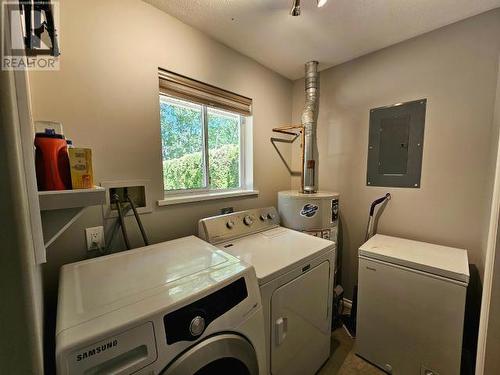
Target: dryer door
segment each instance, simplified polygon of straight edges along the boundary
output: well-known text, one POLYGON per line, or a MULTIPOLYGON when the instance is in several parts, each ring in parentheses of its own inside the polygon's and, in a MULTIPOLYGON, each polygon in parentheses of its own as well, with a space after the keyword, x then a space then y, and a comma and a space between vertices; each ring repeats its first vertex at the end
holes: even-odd
POLYGON ((329 293, 330 287, 330 262, 325 261, 275 290, 272 296, 271 309, 272 322, 271 341, 271 371, 273 375, 299 375, 314 374, 328 358, 330 349, 331 314, 329 293))
POLYGON ((169 365, 161 374, 166 375, 218 375, 222 374, 241 375, 258 375, 259 373, 257 356, 255 350, 249 341, 239 335, 227 333, 210 337, 202 341, 189 349, 169 365))

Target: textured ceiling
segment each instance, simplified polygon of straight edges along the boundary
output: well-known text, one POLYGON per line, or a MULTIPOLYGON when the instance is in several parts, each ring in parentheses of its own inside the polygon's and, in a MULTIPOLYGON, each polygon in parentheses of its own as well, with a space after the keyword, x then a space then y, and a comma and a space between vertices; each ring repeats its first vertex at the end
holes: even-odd
POLYGON ((471 16, 481 13, 500 6, 500 0, 329 0, 323 8, 315 8, 316 0, 302 0, 302 15, 298 17, 289 16, 290 0, 144 0, 237 51, 252 58, 267 67, 291 79, 303 77, 303 64, 310 60, 319 60, 321 69, 327 68, 471 16))

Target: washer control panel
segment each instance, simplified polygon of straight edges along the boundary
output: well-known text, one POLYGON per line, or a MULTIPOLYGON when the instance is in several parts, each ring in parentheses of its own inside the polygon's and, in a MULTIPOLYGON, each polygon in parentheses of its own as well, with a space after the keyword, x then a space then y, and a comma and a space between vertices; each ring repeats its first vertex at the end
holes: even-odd
POLYGON ((199 221, 199 237, 210 243, 214 244, 255 233, 274 228, 280 225, 279 215, 275 207, 267 207, 265 208, 259 208, 206 218, 199 221))
POLYGON ((163 318, 167 343, 169 345, 182 341, 195 341, 204 333, 206 328, 216 319, 243 301, 248 295, 245 279, 242 277, 230 284, 192 303, 167 314, 163 318))

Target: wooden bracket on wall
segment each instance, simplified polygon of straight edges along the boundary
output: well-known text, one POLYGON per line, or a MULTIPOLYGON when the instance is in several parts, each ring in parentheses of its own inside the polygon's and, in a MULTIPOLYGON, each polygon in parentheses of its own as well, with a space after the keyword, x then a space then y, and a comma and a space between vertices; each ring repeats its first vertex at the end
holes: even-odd
POLYGON ((303 169, 304 161, 304 127, 300 125, 293 125, 289 126, 286 126, 274 128, 271 130, 274 132, 287 135, 292 136, 292 138, 283 138, 271 137, 271 142, 276 150, 282 161, 291 175, 292 176, 301 176, 301 186, 303 186, 303 175, 302 171, 293 171, 282 154, 278 148, 276 143, 287 143, 291 144, 300 138, 300 146, 302 149, 301 164, 303 169))

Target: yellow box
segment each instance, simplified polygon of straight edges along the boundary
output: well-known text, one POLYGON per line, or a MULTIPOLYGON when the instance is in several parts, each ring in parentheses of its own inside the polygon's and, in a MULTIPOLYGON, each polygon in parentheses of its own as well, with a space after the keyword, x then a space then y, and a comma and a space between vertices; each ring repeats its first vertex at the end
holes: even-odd
POLYGON ((94 186, 93 181, 92 158, 92 153, 91 149, 85 148, 68 148, 72 186, 73 189, 80 189, 91 188, 94 186))

